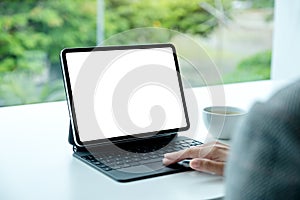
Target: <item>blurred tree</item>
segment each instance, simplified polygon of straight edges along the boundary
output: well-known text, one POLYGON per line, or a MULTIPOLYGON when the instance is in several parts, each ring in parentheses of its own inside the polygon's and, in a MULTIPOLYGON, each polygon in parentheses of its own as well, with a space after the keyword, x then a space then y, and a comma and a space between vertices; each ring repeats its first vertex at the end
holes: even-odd
POLYGON ((77 0, 55 0, 51 1, 37 0, 2 0, 0 4, 0 105, 8 105, 39 102, 64 99, 64 94, 62 81, 56 79, 61 76, 59 64, 59 54, 60 50, 66 47, 95 45, 96 37, 96 0, 85 1, 77 0))
POLYGON ((62 48, 72 46, 91 45, 95 45, 96 36, 95 32, 96 26, 96 0, 85 1, 77 0, 50 1, 36 0, 18 0, 10 1, 6 0, 0 2, 0 25, 1 29, 0 36, 0 71, 12 71, 16 69, 32 70, 30 63, 24 63, 24 57, 27 51, 37 50, 46 52, 48 58, 52 65, 59 64, 58 54, 62 48))
MULTIPOLYGON (((0 105, 31 103, 50 100, 58 100, 63 98, 62 81, 52 82, 62 75, 60 75, 59 59, 58 57, 60 50, 66 47, 87 46, 92 46, 96 44, 96 30, 97 0, 84 1, 80 0, 0 0, 0 105), (61 95, 53 95, 50 93, 59 93, 59 90, 61 95)), ((131 29, 141 27, 161 27, 176 30, 185 33, 196 34, 204 36, 208 35, 218 24, 215 19, 198 5, 203 1, 213 4, 215 0, 193 0, 187 1, 175 0, 105 0, 105 37, 108 38, 113 35, 131 29)), ((160 42, 159 37, 165 37, 159 35, 154 37, 154 41, 160 42)), ((222 0, 227 6, 231 0, 222 0)), ((132 38, 134 42, 137 38, 132 38)), ((127 41, 131 41, 129 37, 127 41)))
POLYGON ((274 1, 276 0, 252 0, 253 8, 273 8, 275 3, 274 1))
POLYGON ((228 74, 224 77, 224 82, 227 83, 241 82, 248 81, 265 80, 270 79, 271 61, 272 57, 272 53, 271 49, 266 51, 260 52, 247 58, 246 58, 239 63, 236 70, 232 73, 228 74))
MULTIPOLYGON (((177 0, 121 0, 123 1, 115 0, 106 0, 105 31, 106 38, 120 32, 139 27, 162 27, 186 33, 195 34, 205 36, 209 34, 217 24, 216 19, 199 6, 201 2, 206 2, 214 5, 214 0, 191 0, 187 1, 177 0)), ((229 6, 230 0, 223 0, 225 6, 228 10, 229 6)))

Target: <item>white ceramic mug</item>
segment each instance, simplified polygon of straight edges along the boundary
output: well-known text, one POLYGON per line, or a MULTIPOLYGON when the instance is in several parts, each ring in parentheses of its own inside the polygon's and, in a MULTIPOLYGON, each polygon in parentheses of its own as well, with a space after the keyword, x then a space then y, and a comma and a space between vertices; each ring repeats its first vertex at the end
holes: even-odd
POLYGON ((237 124, 239 124, 244 117, 248 113, 244 110, 236 107, 224 106, 213 106, 211 107, 207 107, 203 109, 203 117, 204 123, 210 134, 214 137, 218 139, 230 139, 235 128, 237 124))

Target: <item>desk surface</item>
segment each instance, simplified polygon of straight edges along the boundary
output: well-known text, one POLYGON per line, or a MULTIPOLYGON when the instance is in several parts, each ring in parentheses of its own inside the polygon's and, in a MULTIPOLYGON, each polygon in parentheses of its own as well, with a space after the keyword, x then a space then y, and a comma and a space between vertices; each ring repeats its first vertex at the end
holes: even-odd
MULTIPOLYGON (((21 106, 5 107, 0 109, 0 120, 1 124, 0 133, 0 199, 89 199, 97 197, 100 199, 156 199, 170 199, 174 200, 191 199, 206 199, 219 197, 224 195, 224 185, 222 177, 210 175, 194 171, 164 176, 128 183, 118 183, 83 163, 72 157, 72 148, 67 142, 69 117, 66 102, 54 102, 21 106)), ((282 82, 264 81, 226 85, 224 87, 226 98, 226 105, 233 105, 248 109, 255 100, 263 100, 269 97, 271 93, 286 84, 282 82)), ((193 90, 199 103, 199 109, 211 105, 207 88, 194 88, 193 90)), ((201 116, 199 116, 198 134, 194 134, 194 137, 203 141, 207 141, 207 133, 202 121, 201 116)))

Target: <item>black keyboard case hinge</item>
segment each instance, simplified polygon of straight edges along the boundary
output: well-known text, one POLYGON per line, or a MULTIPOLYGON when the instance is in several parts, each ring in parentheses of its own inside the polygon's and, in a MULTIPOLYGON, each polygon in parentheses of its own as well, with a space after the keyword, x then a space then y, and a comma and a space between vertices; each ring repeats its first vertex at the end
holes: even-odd
POLYGON ((83 152, 87 151, 86 148, 77 146, 74 140, 72 128, 71 123, 70 121, 69 130, 68 141, 73 147, 73 152, 83 152))

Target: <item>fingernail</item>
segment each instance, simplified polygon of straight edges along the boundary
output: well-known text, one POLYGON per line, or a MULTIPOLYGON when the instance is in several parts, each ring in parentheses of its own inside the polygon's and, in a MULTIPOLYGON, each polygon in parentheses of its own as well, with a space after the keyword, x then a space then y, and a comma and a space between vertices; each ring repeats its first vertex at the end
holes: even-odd
POLYGON ((194 160, 190 162, 190 167, 194 169, 198 169, 201 161, 199 160, 194 160))
POLYGON ((172 153, 168 153, 164 154, 165 159, 166 158, 171 156, 169 155, 172 155, 172 153))
POLYGON ((162 164, 169 164, 170 162, 170 160, 166 158, 163 158, 162 162, 164 163, 162 164))

